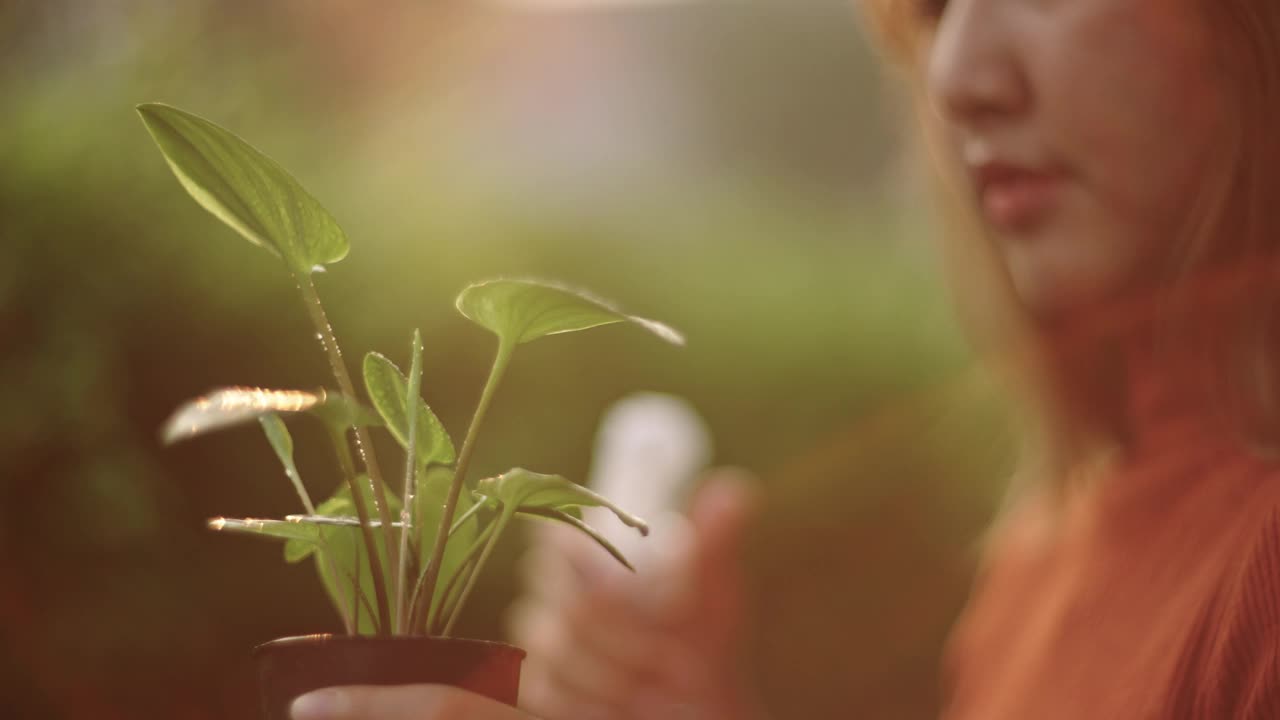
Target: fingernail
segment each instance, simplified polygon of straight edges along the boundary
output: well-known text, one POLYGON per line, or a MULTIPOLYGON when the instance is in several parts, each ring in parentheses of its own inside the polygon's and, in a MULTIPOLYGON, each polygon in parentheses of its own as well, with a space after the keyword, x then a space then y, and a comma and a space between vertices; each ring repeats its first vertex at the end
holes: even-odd
POLYGON ((334 689, 323 689, 300 696, 293 701, 290 708, 290 715, 293 720, 338 720, 346 716, 350 708, 349 700, 342 691, 334 689))

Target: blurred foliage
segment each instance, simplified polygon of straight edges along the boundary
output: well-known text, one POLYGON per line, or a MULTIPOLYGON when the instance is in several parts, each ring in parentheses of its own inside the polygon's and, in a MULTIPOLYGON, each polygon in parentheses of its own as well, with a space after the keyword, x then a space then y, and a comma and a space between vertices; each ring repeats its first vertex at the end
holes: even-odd
MULTIPOLYGON (((586 473, 595 422, 610 402, 639 387, 687 395, 705 414, 718 440, 717 461, 752 467, 767 481, 770 503, 753 546, 754 672, 779 717, 929 718, 936 708, 937 651, 967 588, 973 539, 988 515, 1008 449, 999 412, 965 354, 928 252, 920 201, 898 191, 894 123, 851 11, 843 2, 724 2, 569 18, 517 17, 462 2, 361 4, 314 2, 95 2, 7 3, 0 11, 0 547, 0 709, 22 718, 244 717, 248 647, 273 637, 339 628, 311 567, 282 564, 271 546, 206 532, 209 515, 286 515, 297 502, 255 427, 159 451, 156 430, 178 402, 217 386, 308 387, 325 383, 326 368, 287 275, 207 216, 178 189, 131 109, 138 101, 171 101, 243 133, 293 172, 337 217, 352 239, 351 257, 316 278, 350 362, 375 349, 399 358, 412 326, 433 340, 424 354, 424 394, 447 427, 462 428, 486 375, 493 340, 454 313, 441 311, 467 282, 495 274, 543 276, 598 290, 639 314, 670 321, 691 340, 681 351, 623 331, 530 346, 512 367, 480 446, 475 473, 496 473, 516 463, 578 479, 586 473), (513 86, 531 96, 514 107, 537 110, 544 77, 522 86, 518 70, 551 49, 585 33, 596 43, 651 48, 683 100, 620 115, 694 113, 659 170, 598 149, 585 158, 537 139, 557 132, 505 104, 513 86)), ((506 542, 462 631, 497 637, 519 543, 506 542)), ((298 429, 300 472, 320 498, 338 483, 319 434, 298 429)))

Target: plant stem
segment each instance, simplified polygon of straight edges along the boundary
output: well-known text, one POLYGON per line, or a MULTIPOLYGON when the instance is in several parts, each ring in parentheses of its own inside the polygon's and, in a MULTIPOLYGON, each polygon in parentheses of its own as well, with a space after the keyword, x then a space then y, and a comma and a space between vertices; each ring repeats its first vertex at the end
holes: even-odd
POLYGON ((411 608, 411 615, 409 623, 411 628, 417 628, 421 626, 424 634, 428 634, 429 627, 425 624, 431 605, 430 597, 424 601, 423 596, 424 581, 427 573, 431 566, 429 560, 420 573, 410 600, 411 608))
POLYGON ((477 558, 473 556, 452 576, 443 589, 438 607, 429 621, 429 625, 436 628, 435 632, 439 633, 444 629, 439 627, 442 623, 441 618, 451 618, 459 603, 459 599, 455 591, 461 590, 466 581, 457 582, 464 577, 469 578, 475 567, 477 558))
POLYGON ((426 568, 423 585, 423 590, 428 603, 433 598, 439 572, 459 498, 474 450, 478 432, 495 392, 510 361, 515 345, 500 338, 495 359, 459 454, 455 471, 437 531, 431 557, 426 568))
MULTIPOLYGON (((346 606, 346 597, 341 584, 335 581, 338 576, 337 569, 324 536, 323 528, 318 528, 316 556, 323 572, 325 568, 335 579, 334 587, 338 589, 336 602, 344 625, 345 632, 349 635, 354 634, 355 628, 351 614, 346 606)), ((278 453, 286 475, 292 484, 307 515, 312 516, 318 515, 315 506, 302 480, 292 457, 292 445, 290 441, 289 453, 278 453)), ((274 414, 260 418, 260 423, 274 449, 273 436, 271 422, 283 424, 279 416, 274 414)))
MULTIPOLYGON (((368 607, 367 597, 361 588, 358 580, 360 571, 360 556, 358 551, 355 555, 355 565, 354 574, 348 573, 352 588, 352 623, 355 629, 354 634, 358 634, 359 629, 360 609, 360 600, 364 601, 366 607, 368 607)), ((369 608, 372 621, 376 627, 378 623, 376 617, 369 608)), ((341 578, 335 574, 334 579, 335 586, 339 585, 341 578)))
POLYGON ((345 632, 349 635, 355 635, 358 631, 358 626, 353 612, 349 611, 347 607, 347 597, 345 589, 339 580, 339 575, 336 564, 329 552, 327 543, 323 538, 323 531, 321 530, 321 539, 320 546, 317 550, 320 560, 326 567, 329 573, 334 579, 334 586, 338 591, 337 604, 341 614, 345 632))
POLYGON ((402 498, 399 558, 396 587, 397 591, 397 613, 395 633, 404 633, 409 619, 410 611, 407 594, 407 580, 409 552, 409 538, 412 531, 411 513, 417 457, 417 440, 418 400, 420 393, 422 366, 420 332, 415 330, 411 346, 412 355, 405 400, 407 423, 407 441, 406 464, 402 498))
MULTIPOLYGON (((409 625, 409 634, 413 633, 413 628, 421 628, 424 634, 429 634, 430 628, 434 615, 427 616, 434 610, 431 599, 424 606, 422 598, 426 575, 430 565, 426 564, 422 568, 410 597, 410 605, 411 609, 409 625)), ((449 532, 450 541, 466 521, 474 516, 483 506, 478 502, 455 521, 449 532)), ((492 525, 480 532, 482 537, 478 537, 466 554, 467 560, 471 559, 474 551, 478 551, 480 544, 492 525)))
POLYGON ((293 485, 295 490, 299 497, 305 511, 309 515, 315 515, 316 511, 315 507, 304 485, 296 468, 291 464, 285 468, 286 475, 293 485))
POLYGON ((492 533, 472 571, 462 592, 453 608, 448 621, 442 633, 443 638, 450 636, 475 585, 492 551, 506 526, 513 515, 513 509, 504 506, 502 513, 496 521, 492 533))
MULTIPOLYGON (((350 635, 355 633, 356 629, 352 616, 346 609, 346 597, 341 584, 336 581, 338 575, 337 570, 322 528, 318 530, 318 547, 316 551, 319 560, 336 580, 334 585, 339 591, 337 601, 346 633, 350 635)), ((292 482, 305 510, 308 515, 315 516, 317 511, 294 464, 290 461, 285 467, 286 474, 292 482)))
POLYGON ((449 532, 451 536, 459 530, 465 522, 477 514, 484 506, 482 502, 477 502, 461 516, 455 520, 449 532))
POLYGON ((334 425, 328 425, 331 439, 333 443, 343 475, 349 487, 360 523, 360 527, 367 553, 378 607, 378 615, 375 621, 379 634, 387 635, 391 617, 382 565, 379 561, 376 540, 372 531, 371 521, 363 495, 359 486, 353 461, 346 439, 344 430, 334 425))
MULTIPOLYGON (((357 577, 347 574, 352 583, 360 606, 363 607, 374 621, 376 626, 381 628, 382 626, 378 621, 373 609, 370 605, 367 596, 359 587, 359 582, 357 577)), ((355 616, 355 621, 358 629, 358 621, 359 617, 358 612, 355 616)))
MULTIPOLYGON (((324 528, 318 528, 318 546, 316 551, 319 560, 335 579, 334 586, 339 591, 337 600, 346 633, 350 635, 356 633, 357 629, 351 614, 346 611, 346 596, 341 583, 337 581, 338 575, 337 568, 329 549, 328 543, 324 536, 324 528)), ((307 514, 313 516, 317 514, 316 509, 302 483, 296 468, 289 467, 286 471, 294 482, 302 501, 307 514)))
MULTIPOLYGON (((320 342, 325 352, 340 392, 353 400, 357 396, 338 343, 310 275, 299 273, 295 278, 320 342)), ((398 548, 394 543, 392 519, 381 474, 367 428, 358 424, 354 429, 357 450, 367 471, 382 525, 384 545, 392 568, 396 565, 398 548)), ((381 564, 375 563, 371 570, 375 578, 381 573, 381 564)), ((358 502, 362 502, 359 494, 355 493, 358 502)), ((361 523, 367 523, 369 518, 363 518, 361 523)), ((389 614, 382 619, 391 620, 389 614)))
POLYGON ((444 588, 440 594, 440 602, 438 606, 433 603, 430 607, 420 608, 428 611, 421 614, 426 615, 424 627, 430 632, 438 622, 439 616, 445 614, 447 601, 459 577, 466 574, 481 550, 496 527, 496 523, 490 523, 476 538, 466 552, 454 573, 446 583, 444 588))

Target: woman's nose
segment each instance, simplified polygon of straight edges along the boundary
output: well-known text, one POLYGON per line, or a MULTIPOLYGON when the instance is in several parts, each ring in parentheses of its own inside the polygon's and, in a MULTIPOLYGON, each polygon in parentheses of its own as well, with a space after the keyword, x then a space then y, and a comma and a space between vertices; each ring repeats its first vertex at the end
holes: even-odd
POLYGON ((951 0, 939 22, 928 55, 926 82, 931 103, 944 120, 963 129, 974 129, 1015 116, 1026 110, 1030 102, 1030 95, 1016 38, 1002 14, 999 0, 951 0))

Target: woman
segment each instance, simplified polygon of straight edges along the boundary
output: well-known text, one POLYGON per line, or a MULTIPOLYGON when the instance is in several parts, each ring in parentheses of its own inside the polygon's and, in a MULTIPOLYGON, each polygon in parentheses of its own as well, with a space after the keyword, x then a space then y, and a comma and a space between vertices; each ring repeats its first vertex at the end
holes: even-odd
MULTIPOLYGON (((1033 421, 1019 480, 991 536, 985 566, 948 650, 944 717, 953 719, 1152 718, 1280 718, 1280 405, 1280 341, 1276 334, 1280 205, 1268 198, 1280 166, 1280 1, 1250 0, 864 0, 887 48, 916 82, 919 116, 939 167, 949 231, 944 247, 962 309, 980 350, 1012 380, 1033 421)), ((673 657, 654 652, 621 661, 595 638, 563 635, 534 649, 593 672, 534 682, 526 691, 539 712, 562 717, 680 717, 669 712, 645 714, 628 682, 649 657, 645 678, 661 677, 673 657)), ((332 690, 298 700, 297 720, 357 717, 381 720, 526 717, 443 687, 332 690), (348 705, 348 714, 312 712, 327 702, 348 705)), ((688 717, 738 718, 751 711, 730 682, 724 643, 685 643, 704 682, 658 684, 658 698, 689 709, 688 717)), ((595 592, 534 607, 549 622, 588 607, 659 644, 718 618, 714 603, 692 622, 655 638, 663 624, 615 596, 595 592)), ((732 578, 709 575, 701 590, 714 597, 732 578)), ((734 499, 720 513, 734 516, 744 504, 734 499)))

